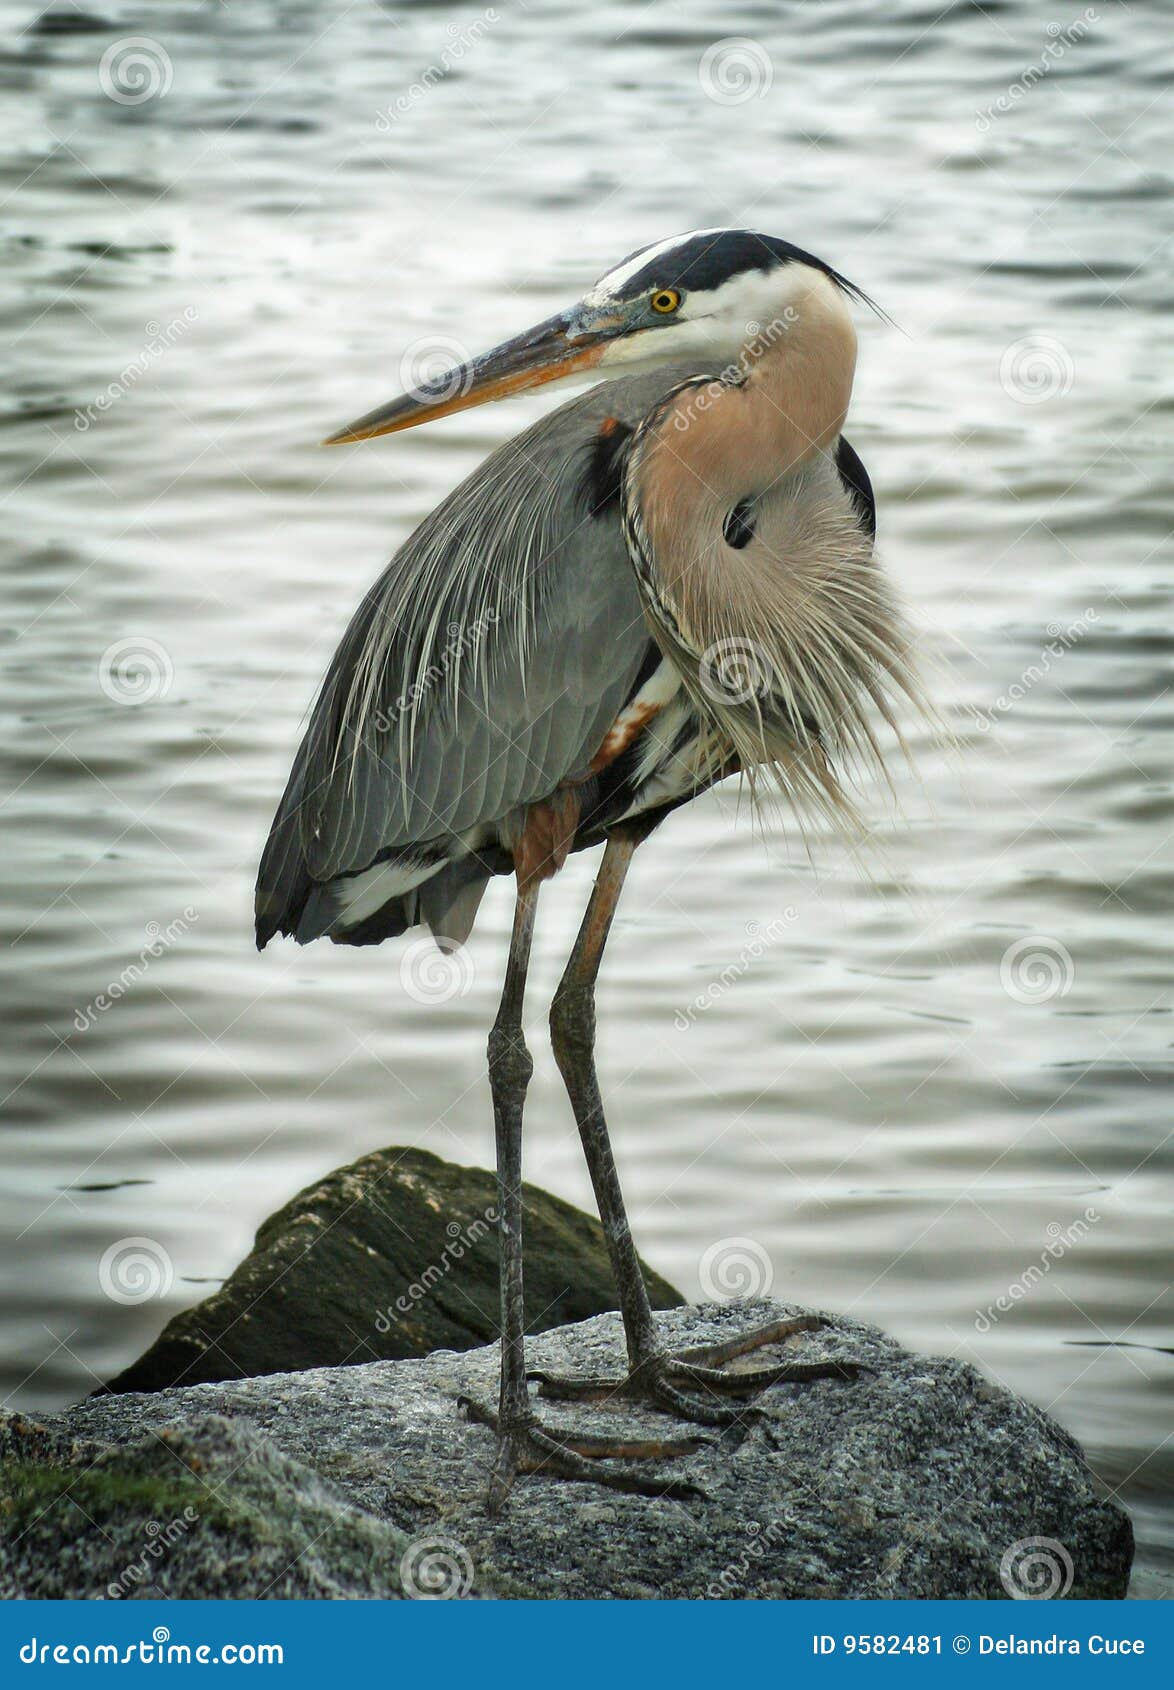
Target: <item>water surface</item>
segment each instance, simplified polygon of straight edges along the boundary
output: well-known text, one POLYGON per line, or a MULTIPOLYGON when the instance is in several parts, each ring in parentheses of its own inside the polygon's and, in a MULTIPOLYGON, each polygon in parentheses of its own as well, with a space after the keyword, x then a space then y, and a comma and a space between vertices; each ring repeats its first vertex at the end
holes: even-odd
MULTIPOLYGON (((82 8, 51 0, 48 9, 5 3, 2 324, 11 352, 0 436, 6 483, 4 873, 4 1309, 0 1367, 8 1403, 63 1403, 126 1363, 175 1311, 233 1268, 264 1216, 319 1173, 390 1142, 482 1164, 493 1155, 483 1049, 503 963, 509 887, 493 887, 473 941, 467 992, 441 1004, 417 1001, 401 985, 403 950, 251 949, 254 866, 315 684, 356 600, 395 544, 485 452, 545 408, 526 400, 354 451, 320 452, 318 437, 397 391, 438 344, 477 350, 559 307, 632 247, 692 226, 754 225, 817 251, 876 295, 900 326, 865 319, 851 433, 879 489, 883 552, 940 662, 933 688, 959 745, 948 757, 917 735, 919 782, 899 774, 900 820, 873 793, 870 871, 719 792, 673 817, 637 861, 601 986, 601 1069, 637 1236, 650 1261, 694 1296, 720 1278, 875 1320, 915 1347, 964 1356, 1049 1409, 1076 1434, 1138 1523, 1140 1592, 1169 1591, 1170 590, 1168 560, 1169 156, 1158 127, 1169 18, 1145 3, 1060 17, 1025 4, 499 5, 492 11, 332 0, 82 8), (112 1300, 107 1251, 146 1237, 172 1270, 164 1296, 112 1300), (146 37, 146 83, 120 85, 103 55, 146 37)), ((579 858, 545 896, 533 980, 527 1175, 582 1204, 590 1190, 541 1021, 594 869, 579 858)))

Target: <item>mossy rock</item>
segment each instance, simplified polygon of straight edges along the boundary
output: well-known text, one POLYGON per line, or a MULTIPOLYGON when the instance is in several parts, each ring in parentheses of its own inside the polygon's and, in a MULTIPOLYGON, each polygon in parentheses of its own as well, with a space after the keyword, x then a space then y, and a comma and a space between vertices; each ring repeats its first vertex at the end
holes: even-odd
MULTIPOLYGON (((137 1599, 230 1597, 313 1598, 399 1598, 413 1545, 406 1533, 360 1509, 328 1479, 275 1449, 251 1429, 214 1415, 157 1428, 121 1448, 76 1440, 17 1416, 0 1424, 0 1597, 137 1599)), ((478 1595, 470 1577, 466 1595, 478 1595)))
MULTIPOLYGON (((323 1367, 423 1356, 437 1349, 467 1350, 494 1340, 500 1331, 495 1177, 487 1170, 458 1166, 420 1149, 391 1148, 370 1154, 302 1191, 260 1226, 253 1249, 216 1294, 174 1317, 145 1354, 108 1384, 109 1392, 137 1392, 323 1367)), ((523 1185, 527 1329, 538 1333, 618 1307, 599 1221, 535 1186, 523 1185)), ((685 1300, 667 1281, 644 1267, 653 1309, 677 1308, 685 1300)))

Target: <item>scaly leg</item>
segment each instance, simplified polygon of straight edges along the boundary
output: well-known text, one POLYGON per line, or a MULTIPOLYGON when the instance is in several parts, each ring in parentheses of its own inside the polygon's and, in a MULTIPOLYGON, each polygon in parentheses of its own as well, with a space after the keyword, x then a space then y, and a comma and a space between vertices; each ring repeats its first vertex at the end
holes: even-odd
POLYGON ((722 1425, 744 1419, 745 1410, 715 1399, 751 1395, 773 1384, 828 1378, 854 1379, 858 1370, 853 1364, 829 1362, 779 1363, 752 1371, 725 1369, 724 1362, 824 1324, 814 1317, 770 1324, 723 1345, 707 1346, 673 1357, 665 1352, 657 1337, 646 1287, 627 1218, 599 1090, 595 1061, 595 988, 604 948, 632 856, 643 834, 637 827, 611 833, 583 921, 551 1008, 552 1045, 572 1103, 607 1242, 625 1329, 630 1371, 625 1379, 563 1379, 539 1371, 530 1374, 547 1398, 601 1402, 618 1397, 635 1398, 699 1424, 722 1425), (680 1387, 690 1387, 709 1401, 686 1394, 680 1387))
POLYGON ((550 1022, 553 1049, 573 1107, 605 1235, 624 1322, 630 1367, 634 1372, 661 1354, 644 1279, 628 1222, 602 1104, 594 1060, 596 1022, 595 988, 603 951, 637 840, 633 834, 615 833, 610 836, 576 941, 551 1005, 550 1022))
POLYGON ((472 1419, 495 1429, 499 1439, 488 1494, 489 1512, 498 1513, 518 1473, 540 1473, 553 1477, 590 1481, 613 1489, 680 1498, 700 1496, 697 1487, 681 1482, 656 1482, 628 1472, 595 1466, 600 1457, 670 1459, 697 1451, 699 1439, 614 1439, 549 1431, 539 1424, 530 1406, 524 1363, 524 1314, 522 1258, 521 1132, 525 1096, 533 1065, 522 1029, 522 1013, 538 886, 536 881, 519 887, 507 969, 499 1011, 488 1044, 488 1066, 494 1106, 498 1179, 501 1309, 501 1367, 499 1405, 496 1413, 463 1397, 461 1401, 472 1419))

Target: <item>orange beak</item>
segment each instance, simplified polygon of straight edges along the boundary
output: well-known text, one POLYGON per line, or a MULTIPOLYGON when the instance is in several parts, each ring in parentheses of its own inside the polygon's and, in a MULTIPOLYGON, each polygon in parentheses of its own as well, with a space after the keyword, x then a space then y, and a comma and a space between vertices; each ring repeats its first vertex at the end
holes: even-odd
POLYGON ((411 428, 587 370, 597 365, 619 324, 602 323, 587 332, 578 331, 574 312, 565 312, 553 317, 474 360, 454 368, 414 392, 410 392, 369 413, 327 438, 322 444, 330 445, 356 442, 411 428))

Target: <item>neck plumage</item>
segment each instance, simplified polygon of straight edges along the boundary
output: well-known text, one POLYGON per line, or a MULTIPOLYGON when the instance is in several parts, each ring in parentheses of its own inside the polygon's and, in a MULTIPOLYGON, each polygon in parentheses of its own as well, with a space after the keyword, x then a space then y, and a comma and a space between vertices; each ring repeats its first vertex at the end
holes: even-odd
POLYGON ((698 380, 685 384, 640 428, 628 461, 624 486, 625 520, 650 627, 711 732, 717 766, 772 767, 788 795, 833 813, 851 810, 836 768, 855 761, 882 763, 869 717, 873 708, 890 720, 893 696, 910 691, 905 623, 834 462, 849 402, 855 363, 855 334, 843 294, 829 278, 808 269, 792 288, 791 303, 775 324, 765 325, 743 348, 741 382, 698 380))
POLYGON ((656 480, 664 479, 664 494, 674 502, 689 497, 689 482, 698 497, 706 495, 735 503, 764 489, 834 443, 843 428, 850 400, 856 360, 856 335, 846 298, 837 285, 821 273, 805 268, 797 277, 788 302, 771 322, 754 326, 736 361, 743 378, 738 384, 716 382, 678 395, 656 431, 670 461, 659 465, 656 480))
POLYGON ((805 268, 793 282, 788 301, 773 322, 757 326, 740 354, 741 380, 699 379, 682 386, 640 430, 627 471, 628 493, 656 564, 649 584, 699 631, 729 613, 752 621, 773 595, 764 573, 784 588, 803 563, 796 550, 839 548, 806 524, 786 538, 787 557, 763 557, 761 544, 730 543, 730 514, 746 512, 761 541, 767 539, 765 513, 787 507, 786 489, 834 451, 847 413, 855 366, 856 336, 842 290, 822 273, 805 268))

